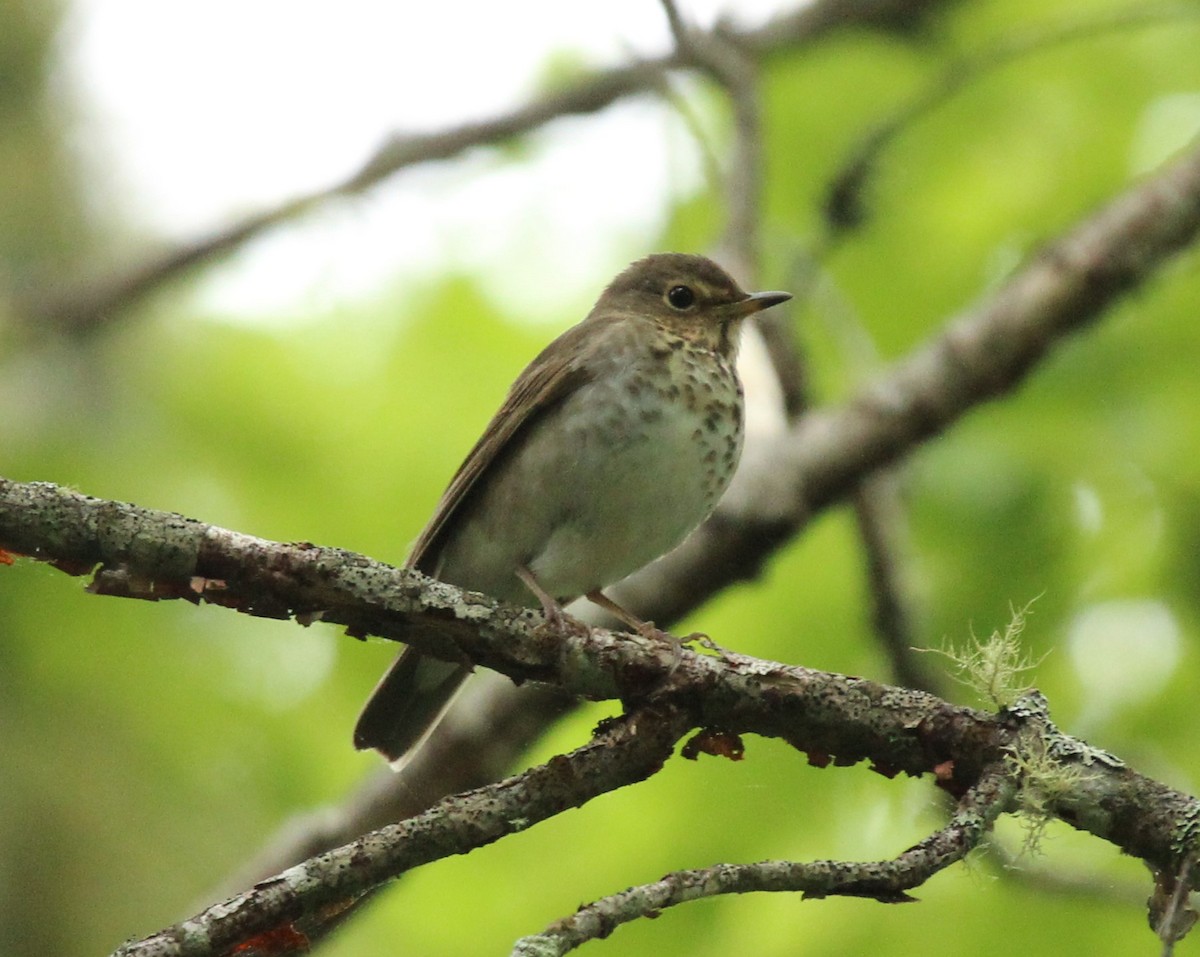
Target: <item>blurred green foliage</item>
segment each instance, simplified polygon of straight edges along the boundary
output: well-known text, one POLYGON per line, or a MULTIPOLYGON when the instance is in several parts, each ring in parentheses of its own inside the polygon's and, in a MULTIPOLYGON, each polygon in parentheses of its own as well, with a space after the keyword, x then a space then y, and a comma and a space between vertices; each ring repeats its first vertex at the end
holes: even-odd
MULTIPOLYGON (((245 619, 220 610, 95 599, 52 569, 24 562, 0 571, 0 954, 95 955, 188 913, 289 815, 339 799, 376 767, 348 746, 353 717, 393 649, 351 641, 327 628, 245 619)), ((20 338, 0 311, 0 474, 176 511, 260 536, 335 544, 397 563, 512 377, 549 337, 502 313, 463 272, 392 290, 375 301, 331 305, 297 323, 259 327, 196 311, 176 289, 89 339, 20 338)), ((1090 331, 1062 345, 1016 393, 977 411, 911 458, 901 473, 911 538, 905 555, 921 646, 1004 628, 1013 608, 1037 597, 1024 635, 1058 722, 1182 790, 1200 786, 1200 725, 1194 719, 1200 595, 1200 277, 1190 252, 1090 331)), ((818 292, 797 309, 796 326, 821 400, 836 401, 982 296, 1046 240, 1122 189, 1185 140, 1187 108, 1200 91, 1200 21, 1179 18, 1046 47, 984 74, 900 131, 867 184, 867 220, 823 255, 818 292)), ((340 933, 326 954, 491 955, 586 901, 677 868, 767 858, 885 858, 937 827, 944 809, 928 781, 887 781, 864 768, 815 770, 780 743, 750 739, 744 763, 672 761, 660 776, 499 844, 413 873, 340 933)), ((594 953, 678 955, 1057 953, 1121 954, 1147 950, 1145 870, 1098 842, 1053 827, 1041 856, 1006 874, 981 857, 930 882, 912 908, 767 894, 696 903, 620 931, 594 953), (1129 892, 1124 897, 1047 892, 1030 874, 1041 869, 1129 892)), ((1119 3, 992 0, 952 6, 912 36, 854 32, 771 62, 765 73, 767 286, 785 285, 791 259, 820 242, 823 192, 866 134, 930 88, 960 57, 1124 8, 1119 3)), ((729 590, 687 623, 746 653, 887 680, 886 659, 873 642, 861 550, 851 514, 843 507, 821 517, 771 562, 761 580, 729 590)), ((4 58, 0 98, 6 217, 0 236, 4 273, 52 265, 80 194, 106 188, 96 181, 62 185, 58 156, 70 132, 39 100, 53 18, 32 16, 36 4, 0 3, 4 58)), ((656 248, 705 249, 721 220, 721 197, 700 193, 673 210, 664 236, 641 236, 629 259, 656 248)), ((575 746, 608 708, 591 707, 551 733, 540 755, 575 746)), ((1021 830, 1006 822, 998 842, 1017 851, 1021 830)))
POLYGON ((0 258, 5 282, 19 288, 45 278, 56 268, 75 262, 86 247, 87 235, 81 205, 82 185, 72 176, 69 141, 63 136, 65 117, 61 103, 47 93, 47 70, 59 11, 57 2, 30 3, 25 0, 0 0, 0 172, 0 258))

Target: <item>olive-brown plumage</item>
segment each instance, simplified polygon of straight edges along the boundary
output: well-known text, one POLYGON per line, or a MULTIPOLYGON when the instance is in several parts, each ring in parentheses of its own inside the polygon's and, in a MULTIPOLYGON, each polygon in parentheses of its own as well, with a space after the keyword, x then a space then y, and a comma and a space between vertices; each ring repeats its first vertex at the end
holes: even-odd
MULTIPOLYGON (((583 321, 554 340, 519 376, 501 407, 459 469, 409 556, 408 565, 439 579, 513 603, 543 608, 553 616, 561 615, 561 605, 582 595, 595 595, 677 545, 712 511, 735 470, 742 443, 742 394, 735 367, 739 326, 746 316, 790 298, 785 292, 746 294, 718 265, 701 256, 661 253, 636 262, 615 278, 583 321)), ((415 746, 438 719, 470 669, 406 649, 377 687, 354 730, 357 748, 375 747, 394 762, 415 746)))

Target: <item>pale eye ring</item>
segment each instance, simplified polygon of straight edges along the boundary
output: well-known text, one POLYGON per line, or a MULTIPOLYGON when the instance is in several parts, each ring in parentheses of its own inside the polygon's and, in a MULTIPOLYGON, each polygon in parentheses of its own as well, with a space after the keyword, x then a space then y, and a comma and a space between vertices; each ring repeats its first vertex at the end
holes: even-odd
POLYGON ((689 287, 685 285, 676 285, 669 289, 666 295, 666 299, 669 305, 673 308, 682 311, 688 309, 694 304, 696 297, 694 291, 689 287))

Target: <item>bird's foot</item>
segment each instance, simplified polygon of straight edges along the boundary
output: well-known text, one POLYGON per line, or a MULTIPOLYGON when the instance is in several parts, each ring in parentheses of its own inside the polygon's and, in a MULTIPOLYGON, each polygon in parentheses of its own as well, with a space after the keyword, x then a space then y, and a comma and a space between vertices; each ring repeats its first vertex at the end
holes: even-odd
POLYGON ((592 631, 591 626, 566 612, 559 602, 551 600, 549 604, 543 602, 543 610, 546 620, 546 627, 558 633, 564 632, 583 638, 591 637, 592 631))
POLYGON ((545 627, 554 632, 564 632, 586 638, 592 634, 591 626, 566 613, 560 602, 544 590, 531 571, 523 566, 517 569, 517 575, 539 601, 546 619, 545 627))
POLYGON ((586 597, 595 604, 608 611, 639 635, 649 640, 668 644, 672 658, 667 675, 673 673, 682 660, 682 643, 679 638, 656 626, 653 622, 642 620, 605 595, 598 589, 588 593, 586 597))
POLYGON ((720 659, 726 660, 730 652, 722 646, 713 641, 706 633, 700 632, 693 632, 681 639, 682 645, 696 644, 720 659))

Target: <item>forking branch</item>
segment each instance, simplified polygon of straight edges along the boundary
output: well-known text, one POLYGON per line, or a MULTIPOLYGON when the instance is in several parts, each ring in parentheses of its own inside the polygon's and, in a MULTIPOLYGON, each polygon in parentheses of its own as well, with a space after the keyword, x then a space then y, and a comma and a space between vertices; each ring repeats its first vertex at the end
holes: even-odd
MULTIPOLYGON (((794 426, 780 447, 783 454, 777 471, 751 474, 750 483, 701 534, 706 545, 689 545, 695 565, 679 555, 646 575, 678 576, 667 584, 664 602, 656 583, 643 586, 649 608, 658 600, 677 614, 729 581, 754 573, 775 546, 791 537, 814 513, 843 497, 878 466, 901 459, 921 442, 950 425, 967 410, 1012 387, 1068 333, 1095 321, 1122 292, 1145 282, 1175 250, 1193 241, 1196 229, 1196 156, 1191 154, 1161 175, 1132 191, 1021 269, 998 293, 960 319, 953 329, 905 362, 847 406, 817 411, 794 426), (693 572, 716 567, 697 578, 693 572)), ((1187 860, 1171 896, 1189 885, 1187 860)), ((695 875, 683 875, 666 890, 674 894, 695 875)), ((488 752, 485 760, 502 767, 509 760, 488 752)), ((662 622, 672 620, 669 611, 649 613, 662 622)), ((361 834, 362 819, 348 825, 361 834)), ((123 580, 119 575, 108 580, 114 588, 123 580)))
MULTIPOLYGON (((358 195, 406 169, 459 156, 472 148, 498 144, 540 128, 560 118, 597 112, 624 98, 658 91, 668 73, 691 65, 676 51, 604 70, 579 80, 561 90, 541 95, 501 115, 425 134, 393 133, 346 178, 263 210, 117 272, 89 279, 56 282, 53 288, 29 294, 18 305, 17 314, 25 317, 34 330, 45 328, 87 334, 106 324, 165 284, 236 249, 272 228, 296 220, 332 201, 358 195)), ((753 29, 728 34, 731 40, 758 59, 805 47, 833 31, 863 26, 885 30, 914 25, 926 14, 945 5, 945 0, 818 0, 753 29)))
MULTIPOLYGON (((774 527, 776 541, 845 492, 871 470, 908 451, 971 408, 1018 382, 1065 334, 1096 321, 1121 293, 1145 281, 1175 252, 1193 239, 1200 225, 1200 150, 1195 150, 1120 197, 1041 253, 971 314, 961 317, 937 340, 926 345, 863 396, 842 407, 815 411, 797 424, 778 461, 788 470, 759 478, 766 495, 760 504, 743 499, 733 513, 707 526, 703 536, 727 562, 701 562, 735 577, 764 557, 747 550, 752 541, 761 549, 769 542, 753 530, 774 527), (780 512, 779 487, 793 490, 787 507, 780 512), (760 508, 759 525, 738 525, 760 508)), ((14 495, 0 512, 0 543, 10 550, 39 555, 80 569, 108 556, 116 561, 105 587, 145 591, 145 577, 118 573, 131 556, 95 553, 96 518, 36 528, 35 517, 48 515, 46 501, 39 506, 19 496, 38 490, 6 483, 6 495, 14 495), (59 553, 51 546, 56 542, 76 543, 82 551, 59 553)), ((677 602, 662 619, 671 620, 706 584, 688 574, 705 545, 694 541, 654 572, 688 584, 667 597, 677 602)), ((152 560, 147 569, 191 570, 177 548, 155 553, 144 516, 136 534, 106 534, 105 542, 136 542, 152 560)), ((280 566, 259 553, 245 567, 276 578, 280 566)), ((199 574, 228 582, 228 566, 220 564, 199 574)), ((329 602, 319 592, 305 607, 316 612, 329 602)), ((299 607, 291 600, 282 604, 265 602, 267 610, 299 607)), ((1173 799, 1167 802, 1172 813, 1182 811, 1173 799)), ((101 504, 95 516, 113 514, 101 504)), ((246 537, 230 536, 235 545, 246 537)), ((43 489, 52 501, 59 495, 43 489)))
POLYGON ((117 951, 124 957, 222 954, 285 930, 303 948, 373 890, 414 866, 486 844, 656 772, 691 728, 702 731, 683 748, 684 755, 737 753, 745 732, 782 738, 820 767, 864 761, 886 776, 932 774, 941 787, 956 795, 973 792, 952 822, 889 864, 859 865, 833 862, 723 868, 669 878, 647 899, 670 905, 710 893, 800 889, 809 895, 848 894, 894 900, 974 847, 1021 784, 1058 773, 1070 776, 1071 788, 1045 789, 1040 808, 1145 860, 1164 884, 1190 883, 1200 801, 1136 773, 1123 762, 1057 731, 1037 694, 1024 696, 994 716, 949 704, 923 692, 731 654, 711 656, 686 651, 676 664, 662 644, 611 632, 546 636, 531 613, 339 550, 268 542, 164 513, 93 499, 49 485, 0 481, 0 543, 83 575, 99 562, 90 590, 119 597, 207 600, 253 614, 327 620, 348 624, 356 633, 395 634, 431 653, 469 656, 516 679, 550 681, 576 694, 643 702, 604 726, 589 745, 505 781, 447 799, 436 808, 304 862, 178 925, 117 951))

